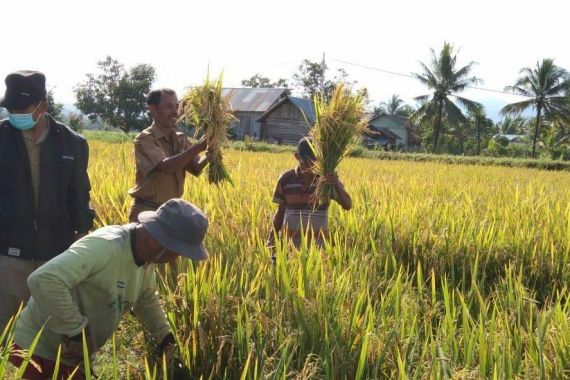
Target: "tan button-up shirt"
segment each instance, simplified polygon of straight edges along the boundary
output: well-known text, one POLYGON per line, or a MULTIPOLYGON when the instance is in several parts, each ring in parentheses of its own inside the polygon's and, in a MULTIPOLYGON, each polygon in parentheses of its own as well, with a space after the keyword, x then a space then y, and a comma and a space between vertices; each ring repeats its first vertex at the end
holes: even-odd
POLYGON ((38 206, 39 197, 40 175, 40 163, 41 145, 45 140, 48 134, 49 128, 49 123, 46 123, 45 127, 37 141, 33 139, 30 131, 22 131, 22 135, 24 140, 27 152, 30 165, 32 185, 33 185, 33 189, 35 205, 38 206))
POLYGON ((136 198, 159 205, 173 198, 179 198, 183 194, 186 171, 182 169, 172 174, 156 171, 153 169, 167 157, 171 157, 183 152, 190 148, 191 144, 187 137, 182 133, 173 130, 166 134, 159 129, 157 125, 153 123, 150 127, 142 131, 134 140, 135 149, 136 171, 135 187, 128 191, 131 197, 136 198))

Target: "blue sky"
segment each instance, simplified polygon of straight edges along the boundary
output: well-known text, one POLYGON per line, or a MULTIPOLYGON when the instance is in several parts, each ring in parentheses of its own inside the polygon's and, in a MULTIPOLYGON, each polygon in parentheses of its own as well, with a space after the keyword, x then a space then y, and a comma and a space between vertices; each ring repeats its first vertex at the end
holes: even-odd
MULTIPOLYGON (((423 1, 402 0, 395 2, 296 0, 281 2, 254 0, 229 2, 217 0, 188 2, 175 0, 149 1, 41 1, 33 0, 25 2, 8 1, 0 5, 3 27, 10 39, 4 41, 4 55, 0 61, 0 77, 14 70, 26 68, 44 71, 58 101, 74 103, 73 86, 84 79, 86 73, 95 71, 98 60, 110 55, 129 66, 139 63, 151 63, 157 70, 157 86, 169 86, 179 91, 202 80, 208 67, 214 72, 224 69, 226 86, 239 86, 241 80, 257 73, 274 78, 290 78, 303 58, 320 60, 324 51, 331 69, 344 68, 352 79, 367 87, 375 104, 396 93, 409 102, 426 91, 414 80, 342 64, 336 59, 403 73, 419 71, 418 61, 429 61, 429 47, 440 48, 445 40, 460 48, 459 65, 476 60, 474 74, 483 79, 483 87, 501 90, 515 80, 521 67, 534 65, 540 58, 551 57, 561 66, 570 69, 570 58, 568 22, 569 7, 562 1, 545 0, 538 2, 505 0, 472 2, 443 0, 423 1)), ((494 105, 520 99, 513 96, 470 90, 463 95, 490 105, 489 113, 494 116, 494 105)))

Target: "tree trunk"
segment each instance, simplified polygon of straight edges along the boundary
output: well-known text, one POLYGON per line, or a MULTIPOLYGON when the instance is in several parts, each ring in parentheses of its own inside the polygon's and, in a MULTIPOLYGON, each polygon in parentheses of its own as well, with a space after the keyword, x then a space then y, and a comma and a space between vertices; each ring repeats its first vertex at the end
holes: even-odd
POLYGON ((541 112, 541 108, 539 105, 537 108, 537 116, 536 121, 534 134, 533 141, 532 154, 532 158, 535 158, 536 144, 538 134, 540 123, 541 112))
POLYGON ((434 140, 433 153, 436 153, 436 151, 440 130, 441 126, 442 112, 443 104, 439 103, 438 106, 438 110, 435 123, 434 126, 434 140))
POLYGON ((480 129, 481 125, 481 121, 479 120, 477 120, 477 155, 480 155, 480 147, 481 133, 480 129))

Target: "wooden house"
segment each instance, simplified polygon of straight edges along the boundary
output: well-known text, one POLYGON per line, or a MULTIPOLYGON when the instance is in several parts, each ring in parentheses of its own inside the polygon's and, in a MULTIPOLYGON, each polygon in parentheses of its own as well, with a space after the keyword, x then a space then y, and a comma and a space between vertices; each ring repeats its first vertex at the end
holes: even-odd
POLYGON ((292 145, 297 144, 301 138, 308 135, 310 128, 315 124, 315 109, 312 101, 305 99, 288 96, 278 101, 257 119, 261 129, 261 138, 266 141, 281 144, 287 144, 292 145))
POLYGON ((227 96, 232 107, 233 113, 236 120, 230 126, 231 133, 235 139, 242 140, 247 136, 253 139, 260 139, 261 135, 260 127, 256 120, 274 104, 282 98, 287 96, 287 90, 282 88, 223 88, 222 95, 227 96))

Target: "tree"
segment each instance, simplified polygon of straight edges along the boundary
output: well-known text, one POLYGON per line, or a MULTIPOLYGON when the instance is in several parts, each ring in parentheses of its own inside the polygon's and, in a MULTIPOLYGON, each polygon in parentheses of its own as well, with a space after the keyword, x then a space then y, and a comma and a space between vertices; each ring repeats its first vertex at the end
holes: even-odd
MULTIPOLYGON (((336 74, 332 80, 326 77, 328 67, 324 59, 320 62, 312 62, 306 58, 298 67, 298 72, 293 75, 293 80, 296 86, 300 91, 302 96, 313 99, 316 94, 321 94, 327 99, 330 97, 339 81, 347 81, 348 75, 344 69, 338 69, 336 74)), ((350 83, 355 85, 355 82, 350 83)))
POLYGON ((257 73, 249 79, 242 80, 241 84, 245 87, 256 88, 288 88, 287 80, 282 78, 279 79, 275 82, 273 82, 268 78, 257 73))
POLYGON ((150 90, 155 78, 155 69, 149 64, 140 64, 127 71, 122 64, 108 56, 104 61, 98 62, 99 74, 87 74, 87 80, 74 88, 77 100, 76 107, 93 121, 98 118, 128 133, 132 129, 141 130, 149 124, 149 118, 146 109, 146 95, 150 90))
POLYGON ((453 97, 460 105, 468 110, 472 110, 482 105, 478 103, 457 95, 470 85, 478 83, 479 79, 470 75, 474 61, 456 70, 457 57, 451 44, 446 42, 438 56, 431 48, 432 58, 429 68, 426 64, 419 62, 424 72, 412 74, 433 93, 425 95, 415 98, 421 105, 412 116, 412 120, 417 124, 424 124, 428 122, 433 122, 433 151, 436 151, 443 120, 446 119, 453 127, 465 122, 466 118, 461 110, 449 97, 453 97))
POLYGON ((502 134, 520 135, 526 133, 526 120, 519 116, 515 117, 511 117, 507 115, 503 119, 498 125, 499 131, 502 134))
POLYGON ((485 111, 483 107, 477 107, 469 112, 469 121, 473 128, 475 132, 475 136, 477 143, 477 155, 480 155, 481 149, 481 142, 483 138, 488 137, 494 125, 492 120, 487 117, 485 111))
POLYGON ((405 117, 409 117, 413 112, 412 108, 406 104, 398 95, 394 95, 386 102, 381 102, 378 106, 374 108, 374 113, 378 115, 388 114, 389 115, 396 115, 405 117))
POLYGON ((359 88, 356 92, 357 96, 358 96, 362 97, 364 106, 367 108, 370 102, 370 95, 368 89, 365 87, 361 87, 363 88, 359 88))
POLYGON ((63 104, 55 101, 52 88, 51 89, 47 91, 47 98, 48 108, 47 113, 53 117, 55 119, 61 121, 62 113, 64 106, 63 104))
POLYGON ((510 91, 516 94, 527 97, 527 100, 509 104, 501 110, 502 115, 510 114, 519 115, 524 111, 528 109, 534 109, 536 112, 534 127, 532 149, 532 157, 535 158, 537 137, 538 137, 541 125, 547 121, 553 121, 557 120, 570 121, 570 103, 569 99, 570 87, 570 76, 567 71, 555 65, 553 59, 542 59, 542 62, 537 62, 535 68, 525 67, 520 70, 521 77, 517 80, 513 86, 507 86, 505 90, 510 91))
POLYGON ((85 127, 85 124, 83 119, 83 115, 78 113, 71 113, 69 116, 69 126, 72 130, 76 132, 81 133, 85 127))

